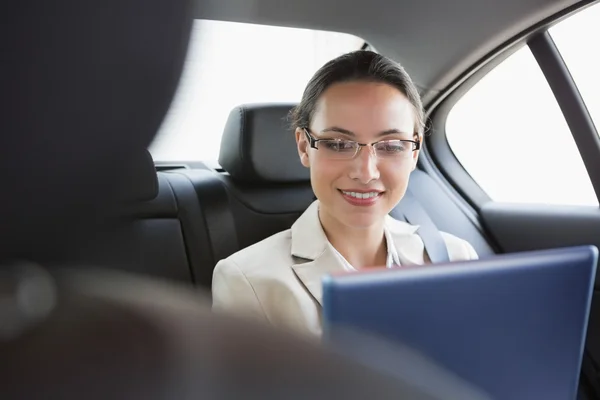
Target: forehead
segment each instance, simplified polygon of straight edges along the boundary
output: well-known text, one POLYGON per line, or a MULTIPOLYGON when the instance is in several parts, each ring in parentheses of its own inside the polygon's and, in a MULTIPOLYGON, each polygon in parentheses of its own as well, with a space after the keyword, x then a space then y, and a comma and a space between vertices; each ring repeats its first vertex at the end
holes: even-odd
POLYGON ((322 94, 317 103, 310 127, 317 132, 332 127, 342 128, 350 131, 361 137, 368 137, 393 129, 408 133, 412 136, 415 125, 414 107, 400 90, 392 86, 383 83, 361 82, 349 82, 332 85, 322 94))

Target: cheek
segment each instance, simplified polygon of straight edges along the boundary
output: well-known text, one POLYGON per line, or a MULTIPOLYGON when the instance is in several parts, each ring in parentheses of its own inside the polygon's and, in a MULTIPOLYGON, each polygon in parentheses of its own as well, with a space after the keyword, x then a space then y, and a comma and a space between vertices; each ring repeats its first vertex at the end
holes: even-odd
POLYGON ((320 187, 328 187, 343 174, 343 168, 342 163, 337 163, 330 160, 325 160, 319 157, 315 154, 312 154, 310 161, 310 172, 312 185, 316 189, 320 187))
POLYGON ((398 192, 403 192, 407 185, 412 167, 411 163, 404 163, 399 165, 397 164, 395 165, 393 164, 380 167, 380 178, 388 191, 397 193, 398 192))

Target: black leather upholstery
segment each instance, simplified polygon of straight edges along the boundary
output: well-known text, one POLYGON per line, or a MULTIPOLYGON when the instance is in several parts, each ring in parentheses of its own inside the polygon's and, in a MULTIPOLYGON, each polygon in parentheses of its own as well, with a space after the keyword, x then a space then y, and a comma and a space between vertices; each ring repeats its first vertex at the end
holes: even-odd
POLYGON ((207 169, 197 169, 195 170, 179 170, 165 173, 175 192, 179 206, 179 214, 182 225, 194 280, 197 285, 209 288, 212 280, 213 269, 217 261, 240 249, 236 237, 236 231, 231 213, 227 193, 217 178, 217 172, 207 169))
POLYGON ((293 223, 312 202, 315 197, 309 182, 304 183, 290 184, 252 186, 240 183, 225 174, 219 177, 221 181, 225 186, 230 196, 231 209, 233 214, 237 231, 237 238, 240 248, 244 248, 283 230, 290 228, 293 223))
POLYGON ((287 117, 294 104, 252 104, 238 106, 231 111, 222 138, 219 159, 219 163, 236 181, 248 183, 286 183, 305 182, 309 180, 309 171, 301 165, 296 148, 294 132, 290 128, 287 117))
POLYGON ((189 283, 193 281, 192 266, 191 262, 206 264, 207 260, 198 260, 188 253, 184 233, 193 238, 194 229, 187 226, 194 223, 193 215, 182 214, 186 200, 184 195, 177 196, 166 174, 157 174, 150 154, 145 151, 137 154, 131 162, 132 167, 126 173, 127 177, 123 181, 129 184, 122 190, 123 206, 120 213, 121 218, 108 226, 106 231, 92 240, 85 241, 73 251, 68 260, 74 265, 101 266, 189 283))

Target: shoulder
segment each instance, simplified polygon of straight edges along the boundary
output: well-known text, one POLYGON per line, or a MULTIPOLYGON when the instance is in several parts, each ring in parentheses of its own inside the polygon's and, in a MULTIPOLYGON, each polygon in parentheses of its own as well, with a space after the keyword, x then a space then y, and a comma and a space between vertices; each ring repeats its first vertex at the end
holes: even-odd
MULTIPOLYGON (((422 240, 418 233, 418 226, 410 224, 406 222, 394 219, 390 217, 387 221, 386 225, 394 235, 405 247, 409 246, 422 252, 424 248, 422 240)), ((443 231, 439 231, 445 243, 449 254, 450 261, 478 259, 476 251, 469 242, 454 235, 443 231)))
POLYGON ((215 274, 224 270, 235 269, 246 274, 256 272, 259 270, 269 269, 277 266, 281 266, 281 262, 286 262, 291 259, 291 231, 288 229, 271 236, 245 248, 218 262, 215 268, 215 274))
POLYGON ((446 244, 449 255, 450 261, 468 260, 477 259, 478 255, 472 245, 467 241, 456 236, 446 232, 440 231, 440 233, 446 244))
POLYGON ((256 317, 263 320, 267 318, 259 289, 264 286, 264 283, 275 278, 289 268, 282 268, 283 265, 290 263, 290 231, 286 230, 271 236, 236 253, 218 262, 213 271, 212 280, 212 289, 213 309, 226 309, 239 311, 244 315, 256 317))

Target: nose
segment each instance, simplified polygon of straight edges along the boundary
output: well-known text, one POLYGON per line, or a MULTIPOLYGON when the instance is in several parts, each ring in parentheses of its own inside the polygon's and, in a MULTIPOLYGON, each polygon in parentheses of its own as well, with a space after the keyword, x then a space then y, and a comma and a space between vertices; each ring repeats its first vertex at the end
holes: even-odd
POLYGON ((352 168, 350 174, 350 178, 358 181, 362 184, 367 184, 374 180, 379 179, 380 175, 378 167, 378 160, 375 154, 374 149, 370 146, 364 146, 359 151, 355 158, 352 161, 352 168))

